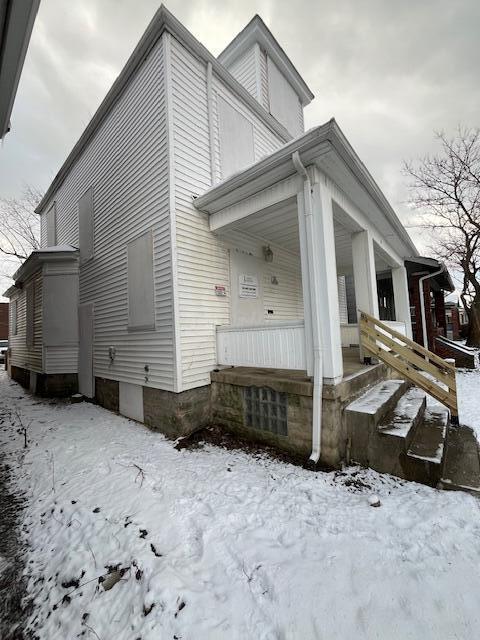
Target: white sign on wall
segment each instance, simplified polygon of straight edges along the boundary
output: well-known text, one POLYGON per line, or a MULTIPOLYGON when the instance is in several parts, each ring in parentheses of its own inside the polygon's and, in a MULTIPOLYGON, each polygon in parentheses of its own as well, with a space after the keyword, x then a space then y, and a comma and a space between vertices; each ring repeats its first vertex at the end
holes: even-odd
POLYGON ((241 274, 239 277, 239 298, 258 298, 258 280, 256 276, 247 274, 241 274))

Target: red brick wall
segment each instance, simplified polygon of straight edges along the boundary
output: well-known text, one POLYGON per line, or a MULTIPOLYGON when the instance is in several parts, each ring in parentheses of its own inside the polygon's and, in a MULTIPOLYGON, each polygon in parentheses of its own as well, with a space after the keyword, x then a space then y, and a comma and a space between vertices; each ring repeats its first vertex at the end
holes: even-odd
POLYGON ((9 305, 8 303, 0 303, 0 340, 4 340, 8 339, 8 335, 9 305))

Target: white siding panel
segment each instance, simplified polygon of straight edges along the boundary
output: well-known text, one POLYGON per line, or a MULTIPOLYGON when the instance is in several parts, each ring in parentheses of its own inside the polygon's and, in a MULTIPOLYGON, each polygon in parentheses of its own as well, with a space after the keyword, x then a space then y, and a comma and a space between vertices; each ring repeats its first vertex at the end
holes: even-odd
POLYGON ((78 246, 78 204, 82 195, 92 186, 94 193, 94 258, 80 267, 80 304, 94 302, 95 308, 94 375, 135 384, 145 384, 145 365, 149 366, 148 385, 172 391, 174 367, 169 194, 163 48, 160 40, 148 55, 105 120, 99 128, 55 195, 57 207, 57 242, 78 246), (155 331, 128 333, 127 242, 152 229, 154 249, 155 331), (115 362, 111 365, 108 352, 109 346, 116 348, 115 362))
POLYGON ((256 46, 252 44, 252 47, 246 51, 240 56, 227 68, 234 77, 258 100, 257 89, 256 62, 256 46))
MULTIPOLYGON (((10 334, 9 339, 9 346, 11 349, 11 358, 10 363, 14 366, 31 370, 37 372, 43 372, 42 351, 42 283, 41 272, 39 271, 27 280, 24 287, 12 300, 16 300, 17 304, 17 330, 15 335, 10 334), (33 347, 27 347, 27 306, 26 301, 27 295, 26 290, 32 283, 34 287, 34 312, 33 316, 34 334, 33 347)), ((10 305, 10 314, 12 314, 15 305, 10 305)), ((10 316, 10 326, 13 327, 13 322, 10 316)))
POLYGON ((56 374, 77 373, 78 349, 78 345, 68 345, 66 346, 48 346, 44 347, 44 372, 48 374, 56 374))

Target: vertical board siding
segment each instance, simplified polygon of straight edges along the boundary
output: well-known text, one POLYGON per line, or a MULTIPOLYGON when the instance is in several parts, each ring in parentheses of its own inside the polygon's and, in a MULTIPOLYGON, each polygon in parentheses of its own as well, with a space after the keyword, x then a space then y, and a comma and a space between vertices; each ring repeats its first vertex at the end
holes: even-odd
POLYGON ((57 206, 57 243, 78 246, 78 201, 88 188, 93 187, 94 217, 94 257, 80 266, 80 304, 94 302, 94 375, 130 383, 145 384, 145 365, 149 366, 148 385, 172 391, 174 368, 169 193, 163 48, 160 40, 150 52, 127 86, 54 196, 57 206), (155 330, 140 332, 128 332, 127 243, 150 229, 154 236, 155 330), (115 347, 116 355, 113 364, 109 358, 109 346, 115 347))
MULTIPOLYGON (((211 174, 206 82, 206 66, 189 53, 173 36, 171 42, 172 68, 172 90, 174 130, 175 186, 175 203, 178 275, 177 280, 180 324, 180 346, 182 362, 182 388, 187 389, 209 384, 211 370, 216 366, 216 325, 227 325, 230 320, 230 278, 229 251, 224 241, 210 231, 208 215, 200 212, 193 207, 193 198, 208 189, 213 182, 211 174), (225 285, 227 296, 215 296, 215 285, 225 285)), ((214 157, 217 179, 221 179, 218 133, 218 121, 216 94, 220 95, 251 122, 254 128, 255 161, 283 145, 283 141, 262 122, 214 75, 213 82, 214 157)))
MULTIPOLYGON (((39 373, 43 372, 42 345, 42 282, 41 271, 38 271, 25 282, 25 285, 19 293, 11 298, 17 301, 17 331, 16 335, 9 334, 9 347, 11 351, 10 363, 14 366, 34 371, 39 373), (32 347, 27 347, 26 338, 26 289, 30 283, 34 283, 34 343, 32 347)), ((13 305, 10 305, 10 315, 13 313, 13 305)), ((13 321, 11 316, 10 319, 10 327, 13 327, 13 321)))
POLYGON ((251 48, 246 51, 234 61, 231 65, 227 67, 230 72, 249 92, 255 98, 260 101, 260 98, 257 94, 256 58, 255 51, 255 45, 252 45, 251 48))

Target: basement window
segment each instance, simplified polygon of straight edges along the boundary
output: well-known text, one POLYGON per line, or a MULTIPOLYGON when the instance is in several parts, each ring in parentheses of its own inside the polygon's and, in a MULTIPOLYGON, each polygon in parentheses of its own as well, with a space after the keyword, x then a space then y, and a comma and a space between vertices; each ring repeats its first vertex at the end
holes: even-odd
POLYGON ((244 392, 244 417, 246 426, 256 428, 276 434, 285 436, 288 435, 287 414, 288 405, 287 394, 283 392, 276 391, 267 387, 245 387, 244 392))

